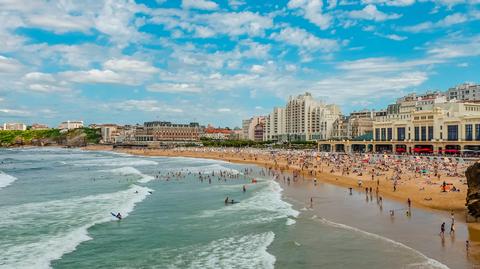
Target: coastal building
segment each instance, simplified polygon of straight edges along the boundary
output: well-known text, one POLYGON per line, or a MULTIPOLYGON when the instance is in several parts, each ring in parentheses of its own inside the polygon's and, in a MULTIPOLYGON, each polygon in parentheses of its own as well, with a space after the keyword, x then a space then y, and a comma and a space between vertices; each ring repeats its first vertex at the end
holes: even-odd
POLYGON ((263 122, 259 122, 256 126, 255 124, 254 131, 254 141, 259 142, 264 141, 265 125, 265 121, 261 121, 263 122))
POLYGON ((459 85, 458 85, 449 89, 446 93, 448 100, 458 100, 465 101, 476 102, 480 101, 480 84, 464 83, 459 85))
POLYGON ((352 138, 349 135, 348 130, 349 116, 341 115, 334 121, 332 128, 332 132, 331 139, 336 140, 340 140, 352 138))
POLYGON ((339 107, 333 104, 325 104, 314 99, 309 92, 294 97, 290 97, 285 108, 275 108, 271 114, 267 117, 267 121, 265 125, 266 134, 264 135, 265 139, 282 142, 297 141, 326 140, 331 138, 333 133, 333 126, 335 121, 340 117, 341 113, 339 107))
POLYGON ((233 131, 227 128, 216 128, 211 125, 209 125, 203 130, 203 134, 202 132, 201 137, 217 140, 225 140, 230 139, 230 138, 233 133, 233 131))
POLYGON ((145 122, 143 126, 137 127, 135 131, 135 142, 171 141, 198 141, 200 137, 201 129, 200 125, 194 122, 187 124, 179 124, 163 121, 154 121, 150 122, 145 122))
POLYGON ((49 125, 43 124, 35 123, 31 125, 30 129, 33 130, 46 130, 51 129, 47 126, 49 125))
POLYGON ((3 130, 11 130, 24 131, 28 128, 27 127, 24 123, 4 123, 3 126, 3 130))
POLYGON ((120 126, 119 126, 115 124, 96 124, 94 129, 100 129, 102 138, 101 142, 104 143, 109 144, 114 143, 116 142, 116 138, 119 136, 120 126))
POLYGON ((279 140, 279 136, 286 133, 285 124, 285 109, 280 107, 275 107, 272 112, 266 117, 265 121, 264 140, 267 141, 277 141, 279 140))
POLYGON ((72 121, 68 120, 63 122, 59 125, 58 129, 65 130, 70 130, 74 129, 83 128, 84 126, 84 122, 82 121, 72 121))
POLYGON ((254 116, 254 117, 242 121, 242 139, 247 140, 258 141, 262 141, 263 139, 263 131, 265 123, 266 117, 264 116, 254 116), (257 140, 259 139, 259 133, 261 129, 262 131, 262 136, 261 140, 257 140), (257 137, 255 132, 257 129, 257 137))
MULTIPOLYGON (((388 106, 386 110, 374 115, 372 126, 373 132, 373 138, 360 141, 345 140, 341 141, 327 141, 319 143, 319 148, 327 150, 340 151, 382 151, 402 153, 456 154, 480 151, 480 103, 447 98, 447 95, 440 92, 429 92, 423 95, 412 94, 397 99, 396 103, 388 106)), ((364 131, 370 129, 369 125, 365 125, 364 131)), ((371 114, 369 117, 361 116, 356 118, 371 118, 371 114)))
POLYGON ((232 132, 229 137, 230 140, 240 140, 242 139, 243 131, 241 128, 236 127, 232 132))

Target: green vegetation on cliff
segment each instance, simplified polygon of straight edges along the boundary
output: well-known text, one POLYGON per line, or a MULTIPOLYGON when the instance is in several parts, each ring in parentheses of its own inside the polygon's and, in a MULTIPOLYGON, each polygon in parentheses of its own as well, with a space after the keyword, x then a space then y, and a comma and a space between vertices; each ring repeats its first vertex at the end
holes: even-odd
POLYGON ((41 146, 46 145, 78 146, 82 146, 88 144, 95 144, 99 142, 101 138, 100 129, 81 128, 80 129, 70 130, 66 132, 62 132, 58 129, 40 130, 13 131, 9 130, 4 130, 0 131, 0 146, 5 147, 27 145, 41 146))

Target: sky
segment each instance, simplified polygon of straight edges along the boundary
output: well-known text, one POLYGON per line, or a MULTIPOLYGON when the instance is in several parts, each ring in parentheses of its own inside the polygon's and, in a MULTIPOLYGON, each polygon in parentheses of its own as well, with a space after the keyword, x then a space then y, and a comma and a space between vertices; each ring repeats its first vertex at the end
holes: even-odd
POLYGON ((480 0, 287 0, 269 1, 247 0, 68 0, 47 1, 0 0, 0 122, 46 123, 54 127, 64 120, 83 120, 87 123, 141 124, 145 121, 158 120, 186 123, 194 121, 217 126, 241 127, 241 120, 256 115, 266 115, 276 106, 283 106, 290 96, 309 91, 319 100, 340 105, 344 114, 361 109, 381 109, 407 93, 441 90, 466 82, 480 83, 480 0))

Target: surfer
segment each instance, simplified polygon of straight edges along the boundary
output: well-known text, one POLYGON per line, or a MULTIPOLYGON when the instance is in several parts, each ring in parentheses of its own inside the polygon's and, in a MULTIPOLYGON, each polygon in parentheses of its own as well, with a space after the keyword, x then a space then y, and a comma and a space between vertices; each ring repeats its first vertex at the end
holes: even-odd
POLYGON ((122 218, 122 216, 120 212, 118 212, 115 217, 119 219, 120 221, 122 218))
POLYGON ((246 188, 244 184, 243 186, 243 192, 245 193, 246 192, 246 188))
POLYGON ((229 199, 228 195, 225 199, 225 204, 228 204, 229 203, 229 199))

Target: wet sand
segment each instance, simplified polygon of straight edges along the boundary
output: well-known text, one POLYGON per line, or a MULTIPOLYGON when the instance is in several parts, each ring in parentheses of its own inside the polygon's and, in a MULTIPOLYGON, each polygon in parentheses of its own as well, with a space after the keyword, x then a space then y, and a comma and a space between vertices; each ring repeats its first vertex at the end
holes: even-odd
POLYGON ((382 208, 378 203, 375 193, 367 195, 364 191, 353 190, 351 196, 348 188, 339 187, 328 183, 320 182, 316 184, 309 180, 301 180, 287 184, 281 177, 278 181, 284 189, 284 199, 301 212, 300 218, 312 218, 321 223, 347 229, 357 229, 374 235, 364 234, 368 236, 377 235, 398 242, 416 250, 428 257, 444 264, 451 268, 475 268, 480 265, 479 245, 473 241, 468 254, 465 245, 466 240, 471 240, 468 226, 464 223, 455 221, 455 234, 449 235, 451 221, 450 214, 440 211, 435 212, 419 208, 411 208, 411 216, 406 216, 407 204, 383 198, 382 208), (441 222, 446 222, 446 232, 444 237, 439 236, 441 222), (390 210, 394 210, 394 217, 390 216, 390 210), (310 198, 313 198, 313 204, 310 203, 310 198))

